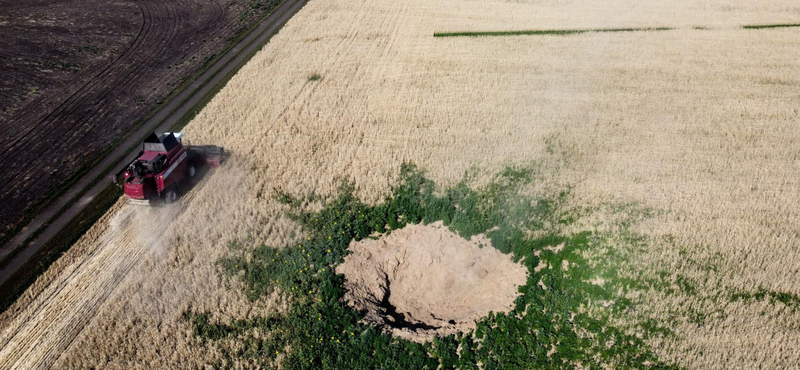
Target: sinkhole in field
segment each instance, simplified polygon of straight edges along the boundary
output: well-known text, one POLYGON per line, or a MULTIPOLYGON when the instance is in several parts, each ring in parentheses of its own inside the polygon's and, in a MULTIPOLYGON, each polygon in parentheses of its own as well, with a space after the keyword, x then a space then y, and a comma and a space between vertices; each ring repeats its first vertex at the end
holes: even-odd
POLYGON ((527 270, 523 265, 513 262, 510 255, 504 254, 492 247, 489 240, 481 234, 466 240, 445 227, 440 223, 409 225, 377 238, 351 242, 349 249, 352 253, 335 270, 344 275, 345 301, 363 314, 366 320, 395 336, 420 342, 474 328, 476 321, 491 312, 507 312, 513 309, 515 298, 519 296, 518 287, 527 283, 527 270))

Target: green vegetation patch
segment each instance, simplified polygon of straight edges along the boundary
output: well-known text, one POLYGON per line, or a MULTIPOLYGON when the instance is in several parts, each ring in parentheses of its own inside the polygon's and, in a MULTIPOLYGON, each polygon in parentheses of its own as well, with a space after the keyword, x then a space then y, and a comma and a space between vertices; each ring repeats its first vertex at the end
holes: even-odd
POLYGON ((471 37, 494 36, 508 36, 531 35, 551 35, 562 36, 589 33, 627 32, 663 31, 672 30, 674 28, 664 27, 657 27, 653 28, 609 28, 587 29, 572 29, 550 30, 529 30, 507 31, 486 31, 464 32, 440 32, 434 33, 434 37, 471 37))
POLYGON ((760 286, 756 291, 752 292, 745 291, 741 291, 731 294, 730 299, 732 301, 738 301, 740 300, 746 302, 767 300, 772 304, 779 302, 790 308, 794 311, 800 309, 800 296, 793 294, 784 292, 780 292, 768 290, 760 286))
MULTIPOLYGON (((473 31, 451 32, 434 32, 433 37, 477 37, 500 36, 518 36, 523 35, 546 36, 563 36, 590 33, 629 32, 667 31, 677 29, 672 27, 646 27, 642 28, 607 28, 585 29, 570 29, 548 30, 523 30, 501 31, 473 31)), ((783 28, 789 28, 800 27, 800 23, 789 23, 785 24, 743 25, 742 29, 760 29, 783 28)), ((710 30, 711 28, 700 26, 696 26, 691 29, 698 30, 710 30)))
POLYGON ((800 23, 792 23, 790 24, 775 24, 753 25, 746 25, 741 28, 745 29, 760 29, 781 28, 789 28, 800 27, 800 23))
MULTIPOLYGON (((520 195, 519 188, 534 181, 531 169, 509 168, 495 176, 492 182, 475 190, 463 182, 436 193, 435 184, 413 165, 403 165, 398 184, 380 205, 368 205, 355 198, 352 185, 342 186, 338 196, 318 211, 309 211, 308 204, 318 201, 315 195, 299 198, 279 191, 278 199, 289 207, 289 214, 307 230, 307 237, 284 247, 261 245, 253 248, 243 241, 230 241, 231 256, 218 261, 225 273, 244 281, 248 298, 255 301, 276 292, 292 303, 286 312, 222 323, 207 312, 186 312, 184 316, 200 341, 211 341, 223 355, 214 367, 227 368, 244 363, 250 366, 280 366, 290 369, 340 368, 345 369, 479 369, 488 369, 574 368, 579 364, 587 368, 669 368, 651 353, 644 341, 651 336, 662 336, 669 331, 655 323, 641 323, 643 335, 633 336, 610 324, 610 316, 624 313, 631 304, 615 294, 626 287, 615 271, 627 258, 616 243, 638 243, 635 235, 627 231, 628 218, 613 235, 590 231, 565 232, 581 215, 566 208, 569 191, 540 198, 520 195), (510 313, 490 313, 478 322, 476 329, 420 344, 390 336, 362 320, 362 315, 343 302, 343 277, 334 271, 348 253, 349 242, 390 232, 408 225, 440 221, 466 239, 484 232, 494 247, 526 267, 530 275, 510 313)), ((619 212, 632 213, 628 207, 619 212)))

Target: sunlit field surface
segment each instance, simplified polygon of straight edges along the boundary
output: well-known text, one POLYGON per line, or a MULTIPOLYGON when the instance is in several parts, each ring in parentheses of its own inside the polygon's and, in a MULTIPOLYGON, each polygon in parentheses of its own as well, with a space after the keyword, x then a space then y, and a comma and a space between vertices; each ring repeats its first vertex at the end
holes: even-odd
MULTIPOLYGON (((0 363, 33 366, 54 361, 57 367, 143 368, 200 365, 217 360, 221 353, 215 343, 198 339, 184 313, 207 312, 220 322, 284 311, 291 305, 279 293, 253 302, 245 298, 243 281, 221 275, 218 260, 230 254, 227 243, 237 239, 278 248, 304 239, 306 231, 290 218, 276 194, 335 196, 342 182, 352 182, 354 195, 368 204, 376 204, 391 192, 403 163, 415 163, 442 191, 465 178, 473 186, 483 186, 508 165, 535 168, 535 180, 521 189, 524 195, 537 196, 569 189, 568 208, 582 211, 627 203, 647 212, 632 228, 645 244, 617 272, 632 283, 616 293, 634 303, 611 319, 633 336, 643 332, 640 322, 657 322, 664 335, 646 337, 651 351, 666 364, 705 369, 791 368, 800 363, 800 113, 800 28, 741 29, 743 25, 800 23, 800 6, 791 1, 705 1, 703 5, 685 1, 640 2, 636 1, 391 1, 312 0, 238 73, 183 132, 191 143, 222 145, 232 156, 168 216, 145 216, 120 205, 46 274, 1 318, 0 363), (672 30, 485 37, 432 37, 435 32, 547 30, 664 27, 672 30), (69 273, 91 266, 102 270, 97 258, 111 245, 125 245, 131 267, 118 274, 69 273), (99 298, 93 289, 61 289, 96 279, 114 279, 111 290, 99 298), (60 331, 49 329, 91 306, 93 314, 60 331), (157 233, 120 244, 107 240, 157 233), (113 219, 133 218, 116 231, 113 219), (78 336, 72 341, 52 339, 67 334, 78 336)), ((586 211, 572 229, 609 231, 619 215, 586 211)))

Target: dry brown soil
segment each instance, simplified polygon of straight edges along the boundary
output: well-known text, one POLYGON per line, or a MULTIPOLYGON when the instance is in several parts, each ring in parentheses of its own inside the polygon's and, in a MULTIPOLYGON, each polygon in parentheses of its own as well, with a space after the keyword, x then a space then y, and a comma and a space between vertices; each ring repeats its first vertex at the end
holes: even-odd
POLYGON ((232 41, 234 37, 255 21, 262 10, 251 8, 251 3, 265 2, 261 0, 205 0, 143 1, 58 0, 0 1, 0 64, 0 168, 0 183, 4 184, 0 193, 0 238, 22 220, 27 209, 43 200, 83 166, 91 162, 112 142, 131 129, 135 123, 232 41))
POLYGON ((377 239, 367 239, 351 243, 349 248, 352 252, 335 271, 345 276, 345 298, 351 306, 364 313, 366 319, 396 336, 420 342, 431 340, 433 336, 449 335, 474 328, 477 320, 491 312, 507 312, 513 309, 515 298, 519 295, 517 286, 524 285, 527 279, 527 272, 524 266, 512 262, 510 257, 491 247, 490 241, 481 234, 467 240, 450 231, 439 222, 431 225, 409 225, 377 239))

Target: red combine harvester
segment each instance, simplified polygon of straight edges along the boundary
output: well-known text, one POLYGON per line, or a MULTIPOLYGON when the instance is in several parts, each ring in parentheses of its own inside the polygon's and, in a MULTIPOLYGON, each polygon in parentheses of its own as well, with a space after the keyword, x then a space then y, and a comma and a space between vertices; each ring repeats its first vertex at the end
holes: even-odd
POLYGON ((182 133, 168 133, 158 134, 152 133, 143 141, 142 150, 134 160, 114 176, 113 181, 116 185, 122 186, 130 203, 140 205, 153 205, 159 203, 172 203, 176 201, 180 192, 185 188, 198 173, 199 169, 204 166, 214 168, 218 167, 223 159, 224 153, 223 148, 214 146, 184 146, 182 142, 182 133))

